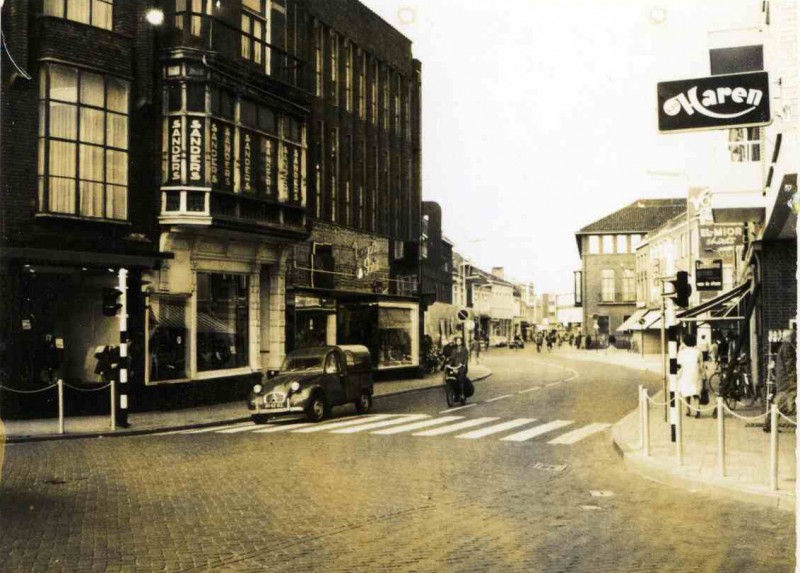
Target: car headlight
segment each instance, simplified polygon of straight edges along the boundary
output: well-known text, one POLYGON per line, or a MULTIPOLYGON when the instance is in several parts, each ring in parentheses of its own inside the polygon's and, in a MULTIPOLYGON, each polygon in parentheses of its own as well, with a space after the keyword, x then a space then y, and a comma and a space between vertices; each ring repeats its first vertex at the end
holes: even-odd
POLYGON ((291 391, 296 392, 297 392, 300 390, 300 386, 299 382, 295 381, 290 386, 291 391))
POLYGON ((263 389, 262 385, 258 384, 255 384, 253 388, 253 392, 257 394, 261 393, 263 389))

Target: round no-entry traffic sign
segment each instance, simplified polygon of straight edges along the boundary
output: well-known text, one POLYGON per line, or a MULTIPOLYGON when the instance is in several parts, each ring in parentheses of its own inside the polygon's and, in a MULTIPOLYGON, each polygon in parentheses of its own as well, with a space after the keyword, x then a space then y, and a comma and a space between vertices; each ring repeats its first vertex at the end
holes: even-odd
POLYGON ((457 315, 458 319, 463 321, 468 319, 469 317, 469 311, 466 309, 462 309, 458 311, 457 315))

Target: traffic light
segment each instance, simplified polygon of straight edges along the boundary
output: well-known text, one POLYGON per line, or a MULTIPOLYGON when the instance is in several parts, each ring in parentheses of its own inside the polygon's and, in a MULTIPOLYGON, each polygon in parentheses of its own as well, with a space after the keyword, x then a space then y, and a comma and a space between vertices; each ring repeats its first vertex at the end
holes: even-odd
POLYGON ((119 300, 119 299, 123 292, 116 288, 106 287, 108 288, 103 288, 102 298, 103 296, 103 315, 111 317, 116 316, 119 309, 123 307, 119 300))
POLYGON ((677 271, 675 279, 669 281, 673 287, 673 292, 670 298, 674 298, 676 305, 681 308, 687 308, 689 305, 689 298, 692 292, 692 287, 689 283, 689 276, 687 271, 677 271))
POLYGON ((113 345, 97 346, 94 356, 97 360, 97 363, 94 372, 100 376, 104 382, 109 382, 112 380, 118 380, 118 373, 121 362, 119 348, 113 345))

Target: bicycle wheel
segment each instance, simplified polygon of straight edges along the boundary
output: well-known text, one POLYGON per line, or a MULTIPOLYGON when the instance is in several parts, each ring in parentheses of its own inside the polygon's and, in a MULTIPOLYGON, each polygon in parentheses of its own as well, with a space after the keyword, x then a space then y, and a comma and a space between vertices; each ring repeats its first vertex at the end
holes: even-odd
POLYGON ((739 401, 743 407, 747 408, 751 407, 755 403, 756 397, 755 392, 752 385, 749 380, 745 377, 740 379, 740 385, 741 393, 740 391, 739 401))
POLYGON ((716 372, 709 377, 707 382, 709 391, 714 393, 715 395, 719 395, 720 390, 721 378, 720 373, 716 372))
POLYGON ((728 409, 735 410, 738 404, 738 401, 735 396, 730 393, 724 396, 723 395, 724 402, 728 409))

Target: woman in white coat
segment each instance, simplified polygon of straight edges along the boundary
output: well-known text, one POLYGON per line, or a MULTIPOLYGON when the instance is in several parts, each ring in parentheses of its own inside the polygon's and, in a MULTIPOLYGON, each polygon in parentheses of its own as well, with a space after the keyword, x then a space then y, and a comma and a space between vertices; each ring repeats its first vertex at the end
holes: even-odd
MULTIPOLYGON (((696 346, 696 340, 694 336, 690 334, 686 334, 683 338, 683 345, 678 353, 677 360, 679 368, 679 377, 678 384, 681 395, 685 398, 687 405, 691 406, 692 398, 696 399, 697 406, 699 409, 703 382, 701 374, 702 362, 702 357, 700 352, 696 346)), ((691 416, 692 412, 691 408, 687 408, 686 416, 691 416)), ((700 418, 700 410, 695 410, 695 417, 700 418)))

